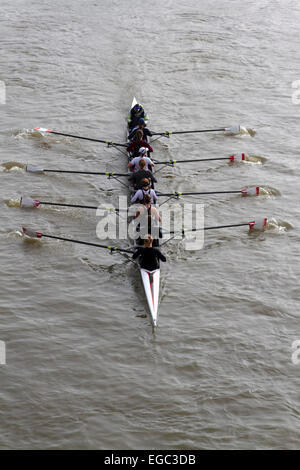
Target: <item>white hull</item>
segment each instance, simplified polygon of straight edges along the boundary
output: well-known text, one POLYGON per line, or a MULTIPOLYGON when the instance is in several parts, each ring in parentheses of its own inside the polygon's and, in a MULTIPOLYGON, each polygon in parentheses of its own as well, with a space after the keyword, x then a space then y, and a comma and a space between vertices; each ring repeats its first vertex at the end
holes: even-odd
POLYGON ((160 269, 154 270, 155 271, 150 271, 140 268, 141 275, 144 288, 152 320, 154 326, 157 326, 158 312, 159 293, 160 277, 160 269))
POLYGON ((131 109, 137 104, 137 101, 135 97, 134 97, 132 102, 131 109))

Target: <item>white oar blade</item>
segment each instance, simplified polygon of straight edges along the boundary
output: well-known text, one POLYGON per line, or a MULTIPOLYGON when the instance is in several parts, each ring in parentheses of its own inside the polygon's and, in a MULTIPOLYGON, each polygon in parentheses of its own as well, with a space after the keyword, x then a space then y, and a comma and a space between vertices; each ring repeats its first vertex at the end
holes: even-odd
POLYGON ((249 224, 250 230, 254 229, 258 230, 262 230, 267 226, 267 222, 268 222, 267 218, 266 218, 256 221, 249 222, 249 224))
POLYGON ((25 208, 38 207, 40 203, 38 200, 35 200, 29 197, 22 196, 20 200, 20 207, 25 208))
POLYGON ((245 161, 246 157, 245 159, 245 155, 243 152, 242 154, 232 155, 228 159, 232 162, 238 162, 245 161))
POLYGON ((27 166, 26 164, 26 170, 27 172, 31 172, 42 173, 44 170, 41 168, 33 166, 28 164, 27 166))
POLYGON ((259 186, 255 186, 257 187, 247 188, 245 188, 241 190, 242 195, 245 196, 258 196, 260 192, 260 190, 259 186))
POLYGON ((24 227, 22 227, 23 234, 27 236, 27 237, 36 238, 42 238, 42 233, 33 231, 33 230, 28 229, 24 227))
POLYGON ((224 131, 226 135, 236 135, 240 134, 240 126, 238 125, 234 125, 236 126, 232 126, 224 129, 226 130, 224 131))
POLYGON ((52 132, 52 129, 50 129, 39 127, 35 127, 34 130, 41 132, 52 132))

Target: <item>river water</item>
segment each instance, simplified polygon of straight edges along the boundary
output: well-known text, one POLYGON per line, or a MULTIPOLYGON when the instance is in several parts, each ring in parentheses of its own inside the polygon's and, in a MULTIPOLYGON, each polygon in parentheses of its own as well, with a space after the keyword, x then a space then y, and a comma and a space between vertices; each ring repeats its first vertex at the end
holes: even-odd
MULTIPOLYGON (((70 1, 1 0, 1 46, 0 80, 6 85, 6 102, 0 104, 1 249, 0 338, 6 345, 6 365, 0 365, 0 449, 297 449, 300 437, 299 410, 299 384, 300 366, 295 348, 300 337, 299 318, 299 126, 300 108, 297 86, 300 79, 299 42, 300 5, 290 0, 237 1, 155 0, 146 6, 144 2, 101 0, 70 1), (223 157, 244 151, 249 161, 233 165, 223 161, 189 163, 161 169, 157 176, 159 191, 194 191, 233 190, 260 185, 264 191, 256 198, 230 194, 184 199, 180 201, 204 203, 205 225, 240 223, 268 217, 266 230, 250 234, 247 227, 206 231, 203 250, 187 251, 181 241, 171 241, 162 248, 168 260, 162 267, 158 329, 153 332, 138 272, 128 259, 104 250, 46 239, 25 241, 20 232, 23 225, 51 234, 99 243, 96 233, 97 218, 95 211, 49 206, 26 210, 19 207, 17 201, 23 195, 46 201, 95 205, 116 202, 119 194, 127 194, 122 184, 101 176, 25 173, 26 163, 48 168, 96 171, 126 171, 126 159, 120 151, 98 143, 33 132, 36 125, 68 133, 124 142, 124 120, 134 95, 147 108, 152 131, 207 129, 240 124, 251 131, 235 136, 213 133, 171 136, 153 142, 154 156, 159 160, 223 157)), ((104 241, 127 247, 126 240, 104 241)))

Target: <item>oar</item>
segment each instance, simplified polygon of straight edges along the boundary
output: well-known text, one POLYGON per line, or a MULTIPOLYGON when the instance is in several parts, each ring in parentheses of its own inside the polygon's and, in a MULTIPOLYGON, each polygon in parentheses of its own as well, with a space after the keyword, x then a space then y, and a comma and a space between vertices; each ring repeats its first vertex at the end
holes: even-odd
POLYGON ((241 190, 232 190, 220 191, 198 192, 178 192, 176 191, 172 193, 162 193, 157 192, 155 193, 159 196, 172 196, 178 198, 181 196, 196 195, 201 195, 222 194, 233 194, 240 193, 244 196, 249 195, 259 195, 260 189, 257 185, 256 187, 249 188, 245 188, 241 190))
POLYGON ((168 239, 159 246, 161 246, 165 245, 165 244, 174 239, 177 234, 181 234, 184 238, 185 233, 190 232, 202 231, 209 230, 227 228, 239 227, 244 226, 249 226, 249 230, 262 230, 266 227, 268 219, 266 218, 263 219, 258 221, 251 221, 247 223, 231 224, 215 226, 210 226, 194 229, 183 229, 180 231, 173 231, 166 233, 162 234, 165 235, 173 235, 172 237, 168 239))
POLYGON ((86 175, 102 175, 110 177, 119 176, 127 176, 125 177, 131 176, 127 173, 123 173, 105 172, 97 172, 81 171, 69 170, 49 169, 45 169, 38 167, 37 167, 30 165, 26 165, 26 172, 42 173, 46 172, 59 173, 83 174, 86 175))
POLYGON ((95 243, 82 241, 68 238, 45 234, 28 229, 24 227, 22 227, 23 234, 31 238, 37 238, 39 239, 43 237, 48 238, 50 238, 58 240, 71 242, 84 245, 108 249, 111 253, 117 251, 121 253, 128 253, 132 254, 133 252, 132 250, 128 250, 119 248, 115 246, 97 244, 95 243))
POLYGON ((33 129, 40 132, 44 132, 62 136, 76 138, 78 139, 91 141, 100 143, 104 143, 108 145, 109 146, 115 146, 126 147, 129 145, 119 143, 115 143, 115 142, 86 137, 75 135, 64 133, 54 131, 50 129, 40 127, 36 127, 33 129))
POLYGON ((228 135, 235 135, 240 134, 240 125, 235 125, 235 126, 219 128, 215 129, 203 129, 199 130, 179 131, 172 131, 156 132, 152 132, 152 135, 162 135, 168 136, 178 134, 187 134, 196 133, 217 132, 223 132, 228 135))
POLYGON ((251 221, 246 223, 232 224, 214 226, 210 226, 194 229, 186 229, 188 230, 183 229, 180 233, 180 231, 176 232, 176 231, 167 232, 170 234, 181 233, 183 234, 189 232, 202 231, 216 229, 228 228, 245 226, 249 226, 249 229, 252 230, 256 229, 257 230, 261 230, 265 228, 267 224, 268 220, 267 218, 263 218, 263 219, 256 221, 251 221))
MULTIPOLYGON (((20 200, 20 207, 25 208, 31 208, 38 207, 41 205, 49 205, 65 207, 80 208, 97 210, 100 206, 91 206, 87 205, 71 204, 62 203, 50 202, 41 201, 34 199, 30 197, 22 196, 20 200)), ((121 209, 111 208, 107 208, 104 210, 110 211, 119 212, 120 210, 121 209)))
POLYGON ((245 155, 243 152, 242 154, 232 155, 228 157, 205 158, 203 159, 183 160, 173 160, 171 159, 167 161, 158 161, 154 160, 154 163, 158 165, 162 164, 167 165, 171 165, 173 166, 178 163, 187 163, 202 162, 220 160, 228 160, 232 162, 244 161, 245 159, 245 155))

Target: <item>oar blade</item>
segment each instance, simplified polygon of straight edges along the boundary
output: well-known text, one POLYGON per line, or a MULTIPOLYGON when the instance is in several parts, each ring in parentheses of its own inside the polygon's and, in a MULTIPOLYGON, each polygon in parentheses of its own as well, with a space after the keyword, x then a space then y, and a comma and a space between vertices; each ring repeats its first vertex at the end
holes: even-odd
POLYGON ((253 221, 249 222, 249 226, 250 230, 264 230, 264 229, 267 225, 268 220, 267 218, 263 218, 256 221, 253 221))
POLYGON ((241 190, 242 196, 258 196, 260 193, 260 187, 258 186, 254 187, 248 188, 244 188, 241 190))
POLYGON ((240 125, 234 125, 236 126, 232 126, 227 128, 226 127, 224 131, 225 135, 236 135, 240 134, 240 125))
POLYGON ((36 167, 32 165, 28 164, 27 166, 26 164, 26 171, 29 172, 41 173, 44 172, 44 169, 40 168, 41 167, 36 167))
POLYGON ((24 208, 28 208, 37 207, 40 205, 40 201, 32 199, 32 198, 24 196, 22 196, 20 200, 20 207, 24 208))
POLYGON ((52 131, 52 129, 50 129, 39 127, 35 127, 34 130, 35 130, 42 133, 42 132, 46 132, 51 133, 52 131))
POLYGON ((23 227, 22 226, 22 231, 25 236, 32 238, 38 238, 38 239, 42 238, 42 233, 40 232, 36 232, 30 229, 23 227))
POLYGON ((232 162, 239 162, 244 161, 246 160, 245 153, 240 153, 242 154, 233 155, 229 156, 229 160, 232 162))

